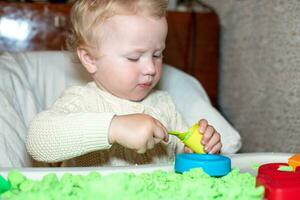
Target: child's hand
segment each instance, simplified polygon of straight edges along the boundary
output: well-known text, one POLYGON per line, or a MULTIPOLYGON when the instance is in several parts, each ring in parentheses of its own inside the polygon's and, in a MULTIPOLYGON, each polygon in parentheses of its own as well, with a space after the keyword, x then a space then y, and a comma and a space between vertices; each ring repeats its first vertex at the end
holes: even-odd
POLYGON ((139 153, 144 153, 148 149, 153 149, 154 145, 162 141, 168 142, 168 136, 166 128, 157 120, 149 115, 143 114, 131 114, 125 115, 115 116, 112 121, 110 126, 109 133, 109 141, 112 145, 112 143, 117 143, 125 147, 131 149, 135 149, 139 153))
MULTIPOLYGON (((221 141, 221 137, 219 133, 210 125, 208 124, 207 120, 203 119, 202 118, 199 122, 199 132, 203 134, 202 142, 205 151, 211 154, 218 153, 220 152, 222 145, 221 141)), ((193 153, 193 151, 189 148, 186 146, 185 145, 184 151, 187 153, 193 153)))

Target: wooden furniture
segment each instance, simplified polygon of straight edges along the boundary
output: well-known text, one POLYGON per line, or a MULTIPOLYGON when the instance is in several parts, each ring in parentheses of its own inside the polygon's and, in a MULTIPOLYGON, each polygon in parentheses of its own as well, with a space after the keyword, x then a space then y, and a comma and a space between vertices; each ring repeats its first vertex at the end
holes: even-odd
MULTIPOLYGON (((169 11, 167 16, 169 27, 169 33, 167 38, 166 47, 164 54, 164 62, 174 66, 194 76, 201 82, 208 94, 213 104, 217 106, 218 79, 219 47, 219 23, 217 15, 212 11, 200 13, 182 12, 169 11)), ((64 41, 69 25, 69 21, 68 17, 71 6, 70 4, 32 3, 12 3, 0 2, 0 52, 7 51, 49 50, 58 50, 65 49, 65 45, 64 41)))

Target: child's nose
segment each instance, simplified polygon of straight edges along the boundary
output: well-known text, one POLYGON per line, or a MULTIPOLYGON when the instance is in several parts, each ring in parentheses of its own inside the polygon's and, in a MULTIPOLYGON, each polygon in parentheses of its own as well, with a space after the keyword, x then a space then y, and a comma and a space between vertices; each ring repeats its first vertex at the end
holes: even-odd
POLYGON ((149 61, 146 63, 145 64, 143 68, 144 68, 143 72, 145 73, 143 74, 150 75, 154 75, 156 72, 155 63, 152 59, 151 61, 149 61))

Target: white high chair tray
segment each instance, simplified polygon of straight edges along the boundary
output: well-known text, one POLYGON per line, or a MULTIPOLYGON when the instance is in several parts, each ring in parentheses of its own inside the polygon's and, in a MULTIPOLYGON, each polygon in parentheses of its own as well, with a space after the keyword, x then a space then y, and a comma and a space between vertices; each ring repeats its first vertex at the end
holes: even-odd
MULTIPOLYGON (((158 170, 172 171, 174 166, 170 162, 170 164, 155 165, 151 164, 147 165, 125 166, 119 167, 75 167, 47 168, 4 168, 0 169, 0 174, 5 177, 7 177, 8 172, 13 169, 17 169, 23 173, 26 177, 33 179, 40 179, 45 175, 49 173, 56 173, 59 178, 65 173, 69 172, 68 173, 85 175, 92 171, 96 171, 104 175, 106 174, 120 172, 130 172, 137 173, 149 172, 153 171, 158 170)), ((253 166, 268 163, 287 163, 289 158, 294 154, 288 153, 242 153, 238 154, 226 155, 231 158, 232 168, 238 167, 241 172, 248 172, 256 176, 256 170, 253 169, 253 166)))

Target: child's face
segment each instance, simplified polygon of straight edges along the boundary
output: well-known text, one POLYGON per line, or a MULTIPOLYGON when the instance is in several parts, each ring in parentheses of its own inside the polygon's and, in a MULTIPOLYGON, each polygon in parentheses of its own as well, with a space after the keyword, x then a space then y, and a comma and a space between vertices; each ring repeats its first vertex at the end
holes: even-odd
POLYGON ((167 34, 167 23, 165 18, 160 18, 146 17, 139 15, 117 15, 110 18, 103 24, 99 27, 103 31, 99 43, 101 57, 94 62, 97 70, 94 74, 93 77, 98 86, 116 96, 130 100, 139 101, 146 97, 151 90, 158 82, 161 76, 162 60, 162 53, 165 47, 165 42, 167 34))

